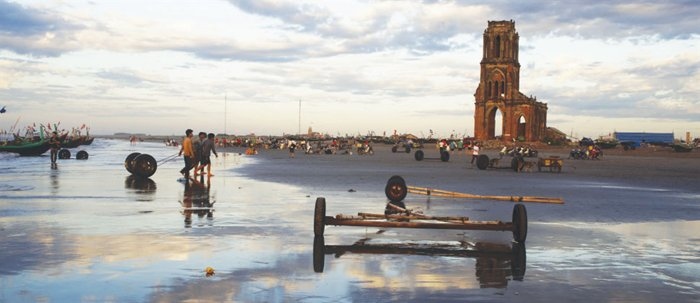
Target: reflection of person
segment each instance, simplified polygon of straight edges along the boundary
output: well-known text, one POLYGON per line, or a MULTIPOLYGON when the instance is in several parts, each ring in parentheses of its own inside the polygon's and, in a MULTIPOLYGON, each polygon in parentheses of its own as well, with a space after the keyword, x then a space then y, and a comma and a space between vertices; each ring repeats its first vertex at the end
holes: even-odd
POLYGON ((186 136, 183 140, 181 148, 178 157, 184 154, 184 158, 185 166, 180 172, 184 177, 189 178, 189 172, 193 166, 194 154, 191 137, 192 137, 193 131, 192 129, 186 129, 186 136))
POLYGON ((57 154, 61 146, 61 143, 58 137, 57 132, 52 132, 52 133, 48 143, 50 147, 51 155, 51 165, 52 167, 56 167, 57 154))
POLYGON ((183 210, 182 212, 185 217, 184 221, 186 229, 192 227, 192 213, 196 214, 199 218, 203 218, 205 216, 209 219, 213 219, 213 211, 212 207, 214 203, 210 199, 209 190, 210 184, 206 181, 202 175, 200 182, 195 178, 190 179, 185 184, 185 188, 182 202, 183 210))

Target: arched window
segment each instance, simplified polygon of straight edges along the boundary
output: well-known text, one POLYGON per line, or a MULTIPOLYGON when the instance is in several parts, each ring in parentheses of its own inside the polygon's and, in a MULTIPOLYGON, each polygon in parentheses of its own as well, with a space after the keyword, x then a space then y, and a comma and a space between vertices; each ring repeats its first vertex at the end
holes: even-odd
POLYGON ((496 58, 500 58, 502 56, 500 55, 501 41, 500 36, 497 36, 495 42, 495 54, 496 58))
POLYGON ((505 94, 505 88, 504 81, 501 81, 500 84, 500 92, 501 94, 505 94))

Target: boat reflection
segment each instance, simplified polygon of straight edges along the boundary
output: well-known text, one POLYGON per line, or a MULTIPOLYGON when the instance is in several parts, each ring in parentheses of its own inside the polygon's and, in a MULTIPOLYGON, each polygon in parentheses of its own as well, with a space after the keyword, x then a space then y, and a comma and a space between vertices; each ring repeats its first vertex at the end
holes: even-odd
POLYGON ((185 217, 184 222, 186 228, 192 228, 192 215, 196 214, 198 218, 205 218, 209 221, 213 219, 213 213, 214 209, 213 206, 216 201, 212 201, 210 194, 210 177, 205 178, 203 176, 198 179, 196 178, 191 178, 184 182, 184 191, 183 198, 180 202, 183 208, 182 213, 185 217))
POLYGON ((366 244, 367 239, 362 239, 351 245, 325 245, 325 240, 323 236, 318 236, 314 238, 313 255, 313 266, 315 272, 320 273, 324 271, 325 261, 325 255, 333 255, 338 258, 347 253, 360 254, 392 254, 438 256, 475 258, 475 274, 481 288, 506 288, 509 279, 523 281, 526 267, 526 252, 524 244, 513 243, 512 246, 501 244, 479 242, 474 244, 464 243, 460 245, 426 244, 366 244))

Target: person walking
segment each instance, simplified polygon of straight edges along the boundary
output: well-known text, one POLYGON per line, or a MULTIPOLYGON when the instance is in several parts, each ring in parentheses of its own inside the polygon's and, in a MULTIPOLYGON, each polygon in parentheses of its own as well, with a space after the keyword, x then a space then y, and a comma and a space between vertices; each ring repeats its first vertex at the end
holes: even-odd
POLYGON ((57 165, 57 155, 59 150, 61 146, 61 143, 59 139, 56 131, 53 131, 48 143, 50 147, 51 155, 51 167, 56 169, 57 165))
POLYGON ((207 137, 207 134, 204 132, 199 132, 198 136, 199 140, 194 141, 193 144, 193 149, 195 157, 194 165, 194 175, 195 177, 202 173, 203 173, 203 171, 204 165, 201 163, 202 159, 203 152, 202 150, 203 144, 207 137))
POLYGON ((480 148, 478 143, 475 143, 472 149, 472 155, 471 164, 473 165, 475 160, 478 158, 479 154, 480 148))
POLYGON ((289 142, 289 157, 291 158, 295 158, 296 141, 292 140, 290 141, 289 142))
POLYGON ((202 169, 205 165, 207 168, 207 173, 209 177, 214 176, 211 172, 211 162, 210 157, 212 152, 218 159, 218 155, 215 149, 215 136, 213 133, 209 133, 206 140, 202 144, 202 153, 200 163, 202 169))
POLYGON ((182 156, 184 153, 184 158, 185 166, 180 172, 185 178, 189 178, 189 172, 192 168, 194 163, 194 153, 191 139, 193 135, 193 129, 187 129, 185 133, 186 135, 182 142, 180 150, 178 156, 182 156))

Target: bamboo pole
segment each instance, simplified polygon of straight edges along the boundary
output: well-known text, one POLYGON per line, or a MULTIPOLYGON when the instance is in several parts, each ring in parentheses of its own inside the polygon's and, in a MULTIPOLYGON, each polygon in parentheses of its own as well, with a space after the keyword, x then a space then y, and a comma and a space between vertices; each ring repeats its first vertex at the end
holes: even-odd
POLYGON ((504 231, 513 230, 513 224, 509 222, 505 223, 498 221, 474 221, 462 223, 443 223, 421 222, 408 222, 386 221, 361 220, 347 219, 336 219, 338 218, 327 216, 324 220, 325 225, 346 226, 379 227, 388 228, 411 228, 442 229, 465 230, 479 230, 504 231))
POLYGON ((483 199, 503 201, 516 202, 550 203, 551 204, 564 204, 564 200, 562 198, 530 196, 508 196, 486 195, 479 195, 435 189, 412 186, 407 186, 408 192, 410 193, 417 194, 440 197, 473 199, 483 199))
POLYGON ((336 216, 337 219, 351 218, 368 219, 366 218, 375 219, 383 219, 406 220, 433 220, 449 222, 457 222, 464 223, 469 221, 469 217, 460 217, 438 216, 430 216, 417 214, 405 215, 394 214, 394 215, 375 214, 367 213, 358 213, 358 217, 350 216, 344 216, 340 217, 336 216))

